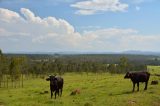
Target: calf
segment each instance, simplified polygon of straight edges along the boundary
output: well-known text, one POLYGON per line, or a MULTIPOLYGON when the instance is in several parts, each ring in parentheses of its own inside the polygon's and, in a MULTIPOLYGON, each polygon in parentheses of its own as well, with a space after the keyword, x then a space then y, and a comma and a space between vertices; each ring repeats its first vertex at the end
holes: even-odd
POLYGON ((145 86, 144 90, 147 90, 148 81, 150 77, 150 73, 149 73, 145 71, 143 72, 134 72, 130 73, 132 72, 127 72, 125 76, 123 77, 126 78, 130 78, 133 84, 133 93, 134 91, 135 85, 137 82, 137 91, 139 91, 139 82, 145 82, 145 86))
POLYGON ((58 76, 51 76, 53 75, 50 76, 45 80, 50 81, 50 85, 51 97, 52 99, 53 93, 54 91, 55 93, 55 98, 56 100, 56 95, 57 93, 59 97, 59 90, 60 92, 60 97, 62 95, 63 85, 63 78, 62 78, 58 76))

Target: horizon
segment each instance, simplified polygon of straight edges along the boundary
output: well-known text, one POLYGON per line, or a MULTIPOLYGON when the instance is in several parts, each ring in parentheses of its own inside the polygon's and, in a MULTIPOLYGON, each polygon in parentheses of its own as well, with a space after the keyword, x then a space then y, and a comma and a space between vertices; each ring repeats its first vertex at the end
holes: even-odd
POLYGON ((85 0, 53 0, 55 1, 47 0, 45 1, 41 0, 37 1, 29 0, 0 0, 0 49, 5 53, 25 53, 29 52, 33 53, 38 52, 50 53, 61 52, 77 52, 81 53, 94 52, 94 53, 111 52, 115 53, 116 52, 134 51, 145 52, 154 52, 159 53, 160 51, 159 47, 160 43, 159 41, 160 37, 160 24, 158 24, 160 17, 160 1, 156 0, 85 0))
POLYGON ((44 52, 38 51, 40 52, 36 51, 38 52, 26 52, 22 51, 18 52, 3 52, 2 50, 2 53, 7 54, 111 54, 115 55, 119 54, 130 55, 160 55, 160 52, 148 51, 138 51, 134 50, 136 51, 132 50, 128 50, 130 51, 126 51, 112 52, 107 52, 103 51, 105 52, 95 51, 97 52, 93 51, 58 51, 50 52, 46 51, 48 52, 44 52))

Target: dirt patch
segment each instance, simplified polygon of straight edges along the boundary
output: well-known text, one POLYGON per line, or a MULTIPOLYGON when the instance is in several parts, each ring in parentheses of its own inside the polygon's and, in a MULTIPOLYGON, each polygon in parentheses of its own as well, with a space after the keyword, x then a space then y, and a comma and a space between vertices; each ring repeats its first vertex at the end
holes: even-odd
POLYGON ((127 104, 129 105, 127 106, 134 106, 138 103, 134 100, 129 100, 127 104))
POLYGON ((81 92, 81 90, 80 89, 76 89, 72 91, 70 95, 74 95, 82 93, 81 92))

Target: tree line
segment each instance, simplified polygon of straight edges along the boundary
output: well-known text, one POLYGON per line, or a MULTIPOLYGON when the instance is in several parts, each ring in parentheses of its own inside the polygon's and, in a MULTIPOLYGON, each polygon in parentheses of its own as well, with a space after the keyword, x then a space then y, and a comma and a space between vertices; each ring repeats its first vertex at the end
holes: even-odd
MULTIPOLYGON (((19 57, 15 57, 9 58, 4 55, 0 49, 0 87, 2 86, 2 82, 3 82, 3 86, 9 87, 8 86, 9 81, 11 81, 12 85, 11 83, 12 87, 17 87, 17 85, 18 83, 20 87, 20 78, 23 77, 23 76, 27 70, 26 71, 27 63, 27 58, 23 56, 19 57), (6 79, 7 81, 4 80, 6 79)), ((23 88, 23 81, 22 79, 21 85, 23 88)))
POLYGON ((15 87, 19 86, 23 87, 23 79, 31 76, 34 78, 39 77, 44 78, 46 74, 47 75, 52 74, 59 74, 61 75, 67 72, 87 73, 91 72, 96 73, 106 72, 113 73, 124 73, 128 71, 138 71, 147 70, 147 65, 150 64, 154 64, 156 65, 160 63, 160 62, 157 57, 155 58, 151 58, 147 57, 148 59, 147 61, 145 56, 144 60, 142 57, 144 56, 136 56, 138 57, 133 56, 134 58, 135 59, 131 59, 124 55, 120 55, 117 60, 116 58, 115 60, 115 56, 109 55, 108 54, 106 59, 106 55, 59 55, 58 54, 52 55, 32 55, 18 54, 14 55, 8 54, 3 54, 1 50, 0 51, 0 88, 2 85, 2 81, 4 86, 8 87, 8 83, 10 80, 12 88, 13 87, 15 87), (7 80, 6 83, 4 83, 4 80, 7 80), (141 60, 136 60, 139 59, 141 60))

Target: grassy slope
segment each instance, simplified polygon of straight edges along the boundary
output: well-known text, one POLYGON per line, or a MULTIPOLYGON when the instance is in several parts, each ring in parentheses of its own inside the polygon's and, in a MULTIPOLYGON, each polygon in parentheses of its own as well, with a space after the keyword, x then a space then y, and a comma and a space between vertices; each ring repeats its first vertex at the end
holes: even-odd
MULTIPOLYGON (((160 78, 153 76, 151 76, 148 88, 148 90, 143 92, 144 84, 140 83, 140 90, 141 91, 132 93, 131 91, 132 89, 132 84, 130 80, 127 80, 123 79, 124 75, 113 75, 105 73, 106 74, 91 74, 91 72, 88 76, 85 74, 82 75, 73 73, 68 73, 63 76, 63 77, 65 81, 63 94, 61 98, 59 97, 55 100, 50 98, 50 93, 46 94, 40 94, 40 92, 49 91, 49 82, 48 82, 43 79, 32 79, 25 81, 25 87, 23 88, 16 88, 18 89, 12 88, 8 89, 0 88, 0 106, 2 105, 7 106, 160 106, 160 84, 156 85, 150 85, 150 82, 155 79, 160 81, 160 78), (71 90, 78 88, 82 91, 79 95, 71 96, 70 97, 71 90)), ((160 75, 160 67, 153 67, 149 66, 149 68, 152 72, 150 73, 158 73, 158 71, 160 75)))

